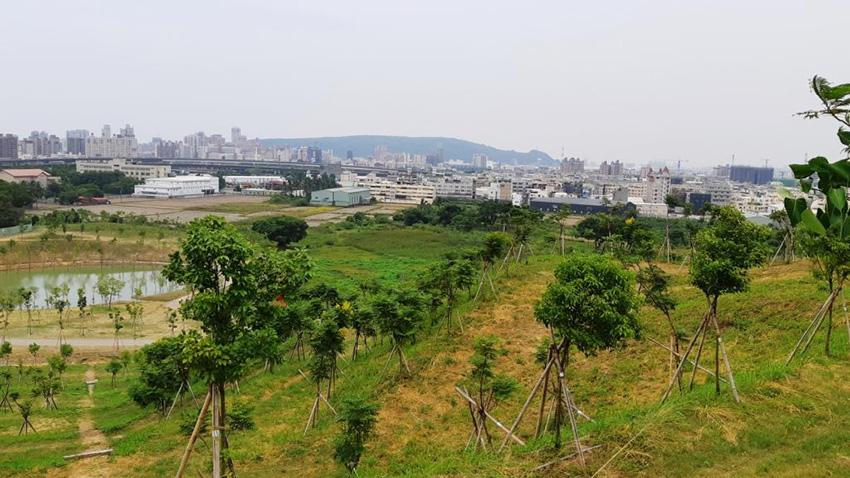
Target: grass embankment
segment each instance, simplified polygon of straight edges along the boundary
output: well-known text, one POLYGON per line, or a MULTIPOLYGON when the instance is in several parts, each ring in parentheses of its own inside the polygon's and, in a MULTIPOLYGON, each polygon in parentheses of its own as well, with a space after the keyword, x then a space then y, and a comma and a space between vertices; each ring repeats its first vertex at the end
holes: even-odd
POLYGON ((139 225, 108 223, 88 223, 81 232, 79 224, 69 225, 64 233, 60 228, 50 231, 44 227, 37 227, 33 230, 24 234, 0 239, 0 270, 36 268, 54 265, 111 264, 135 262, 140 263, 159 263, 167 261, 169 253, 176 249, 182 231, 180 227, 151 224, 139 225))
MULTIPOLYGON (((658 405, 669 373, 667 352, 646 340, 631 342, 626 348, 585 358, 574 352, 568 376, 578 406, 595 419, 579 424, 585 445, 606 445, 588 456, 588 469, 596 470, 624 444, 641 432, 601 475, 606 476, 820 476, 839 473, 849 465, 844 449, 850 440, 850 389, 843 379, 850 371, 848 343, 841 312, 837 315, 832 358, 823 357, 823 332, 818 335, 806 357, 786 368, 782 361, 826 295, 810 276, 803 262, 753 271, 754 280, 749 292, 721 298, 718 317, 725 325, 724 338, 744 402, 735 404, 724 385, 723 395, 714 397, 714 383, 698 373, 694 391, 658 405)), ((384 371, 389 343, 375 344, 354 363, 342 362, 342 372, 332 402, 350 393, 369 395, 381 404, 377 429, 358 470, 359 476, 526 476, 536 466, 557 456, 551 448, 551 436, 533 440, 534 414, 527 416, 519 434, 529 442, 504 454, 463 452, 470 429, 468 410, 452 388, 468 371, 475 336, 498 335, 510 353, 499 359, 496 370, 520 381, 520 391, 493 413, 504 422, 511 422, 541 371, 533 352, 546 333, 533 319, 533 305, 551 279, 551 271, 560 258, 544 254, 556 247, 538 242, 529 263, 499 280, 500 297, 473 310, 467 302, 466 333, 448 337, 443 330, 423 334, 406 352, 414 377, 397 378, 395 361, 384 371)), ((303 432, 315 388, 297 373, 305 364, 290 360, 271 373, 260 373, 240 381, 240 392, 231 391, 228 400, 246 401, 255 407, 256 430, 230 433, 232 455, 241 476, 264 477, 296 475, 306 477, 345 476, 332 457, 333 438, 339 429, 327 408, 323 407, 317 428, 303 432)), ((478 243, 477 236, 431 228, 346 230, 330 228, 314 232, 304 241, 316 262, 316 276, 353 293, 357 281, 372 278, 389 281, 413 278, 422 267, 446 251, 478 243)), ((120 388, 108 393, 96 393, 95 423, 108 437, 117 455, 99 467, 106 476, 154 477, 173 473, 187 438, 178 432, 179 419, 164 420, 134 406, 120 388)), ((673 291, 680 303, 673 318, 688 335, 694 331, 705 307, 704 299, 687 282, 686 271, 674 265, 667 268, 675 275, 673 291)), ((651 308, 641 310, 646 336, 666 342, 667 323, 651 308)), ((208 450, 201 442, 190 465, 190 475, 208 471, 208 450)), ((542 476, 558 476, 579 471, 574 463, 567 462, 548 469, 542 476)), ((706 347, 705 366, 713 365, 712 347, 706 347)))

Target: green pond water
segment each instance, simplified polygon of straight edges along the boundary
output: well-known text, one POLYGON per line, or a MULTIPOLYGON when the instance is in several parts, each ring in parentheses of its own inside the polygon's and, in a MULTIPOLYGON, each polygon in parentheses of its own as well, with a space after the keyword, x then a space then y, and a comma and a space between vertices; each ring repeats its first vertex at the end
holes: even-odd
POLYGON ((124 286, 115 300, 127 300, 132 298, 136 289, 141 287, 142 295, 153 295, 173 291, 181 288, 176 284, 170 283, 161 275, 159 266, 112 266, 55 267, 13 271, 0 271, 0 290, 6 291, 26 287, 35 288, 34 305, 39 308, 47 307, 46 301, 50 288, 67 285, 69 289, 68 300, 73 308, 77 305, 78 288, 83 288, 89 305, 105 303, 103 299, 97 292, 96 283, 101 276, 114 277, 124 282, 124 286))

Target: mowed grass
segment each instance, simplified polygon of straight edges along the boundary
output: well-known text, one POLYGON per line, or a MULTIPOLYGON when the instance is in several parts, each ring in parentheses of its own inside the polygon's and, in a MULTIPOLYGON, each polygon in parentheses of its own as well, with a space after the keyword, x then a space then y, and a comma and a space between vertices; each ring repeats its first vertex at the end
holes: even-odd
MULTIPOLYGON (((650 337, 666 343, 669 329, 659 313, 647 307, 640 309, 645 339, 630 342, 622 349, 585 357, 573 351, 568 378, 578 406, 595 420, 579 422, 584 445, 604 445, 588 455, 588 469, 592 472, 616 455, 599 476, 847 476, 850 411, 848 341, 843 312, 837 308, 832 357, 824 357, 822 330, 805 357, 785 367, 784 359, 826 294, 810 276, 806 262, 754 270, 752 287, 746 292, 721 298, 718 313, 743 403, 734 403, 725 384, 721 396, 715 396, 714 383, 699 372, 692 392, 674 395, 663 406, 658 403, 669 375, 667 352, 646 339, 650 337)), ((354 362, 341 360, 341 375, 330 401, 337 407, 341 397, 353 394, 369 396, 381 405, 377 427, 357 472, 360 477, 409 476, 566 476, 583 474, 574 461, 562 462, 542 472, 531 472, 535 467, 560 455, 552 449, 552 434, 534 440, 534 410, 526 418, 518 432, 528 444, 510 446, 507 454, 464 452, 470 429, 468 410, 453 388, 468 372, 474 338, 496 334, 509 352, 498 360, 496 370, 518 379, 521 389, 492 413, 504 423, 511 423, 541 371, 533 352, 547 332, 533 320, 533 305, 552 278, 551 271, 559 261, 551 236, 535 238, 533 256, 497 278, 498 296, 475 304, 464 302, 465 332, 447 335, 443 327, 423 331, 406 351, 414 376, 400 377, 395 360, 386 367, 389 342, 375 343, 354 362)), ((347 476, 333 460, 333 439, 340 429, 328 408, 322 405, 317 428, 303 431, 316 388, 299 374, 307 363, 289 358, 271 374, 254 369, 228 393, 229 406, 238 400, 254 406, 255 430, 230 432, 231 455, 241 477, 299 476, 306 477, 347 476)), ((316 261, 316 277, 354 293, 358 281, 375 278, 386 282, 409 280, 443 253, 477 247, 482 235, 428 228, 351 229, 327 227, 313 229, 303 243, 316 261)), ((121 377, 115 389, 108 388, 108 376, 99 371, 101 382, 95 398, 94 421, 110 440, 116 455, 102 468, 106 476, 155 477, 174 473, 187 438, 178 431, 181 416, 194 408, 187 399, 169 421, 135 406, 125 394, 133 376, 121 377)), ((674 274, 673 293, 680 303, 674 313, 674 321, 687 337, 693 333, 705 308, 705 299, 687 283, 687 271, 677 265, 663 266, 674 274)), ((187 476, 209 475, 209 449, 198 443, 187 476)), ((713 347, 706 345, 702 363, 713 369, 713 347)), ((571 242, 571 250, 588 249, 587 243, 571 242)), ((560 454, 570 453, 570 438, 565 429, 565 448, 560 454)), ((41 469, 19 465, 40 477, 41 469)), ((491 429, 498 445, 501 434, 491 429)))

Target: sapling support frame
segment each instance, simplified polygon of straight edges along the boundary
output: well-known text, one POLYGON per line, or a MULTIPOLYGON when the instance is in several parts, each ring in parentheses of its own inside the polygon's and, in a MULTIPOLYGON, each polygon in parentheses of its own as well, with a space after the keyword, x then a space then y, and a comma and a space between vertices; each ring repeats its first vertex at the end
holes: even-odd
MULTIPOLYGON (((844 287, 843 281, 833 290, 818 310, 814 317, 805 330, 786 359, 785 365, 788 365, 798 353, 802 354, 807 351, 814 337, 828 314, 831 314, 835 302, 839 293, 843 293, 844 287)), ((850 336, 850 323, 847 318, 846 297, 844 302, 845 320, 846 325, 850 336)))

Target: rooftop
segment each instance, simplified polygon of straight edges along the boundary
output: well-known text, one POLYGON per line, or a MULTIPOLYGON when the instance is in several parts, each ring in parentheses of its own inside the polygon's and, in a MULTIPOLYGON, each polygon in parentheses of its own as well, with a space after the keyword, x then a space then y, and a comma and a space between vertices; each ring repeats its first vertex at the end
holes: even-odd
POLYGON ((13 177, 36 177, 41 175, 50 176, 47 172, 41 169, 2 169, 1 171, 13 177))

